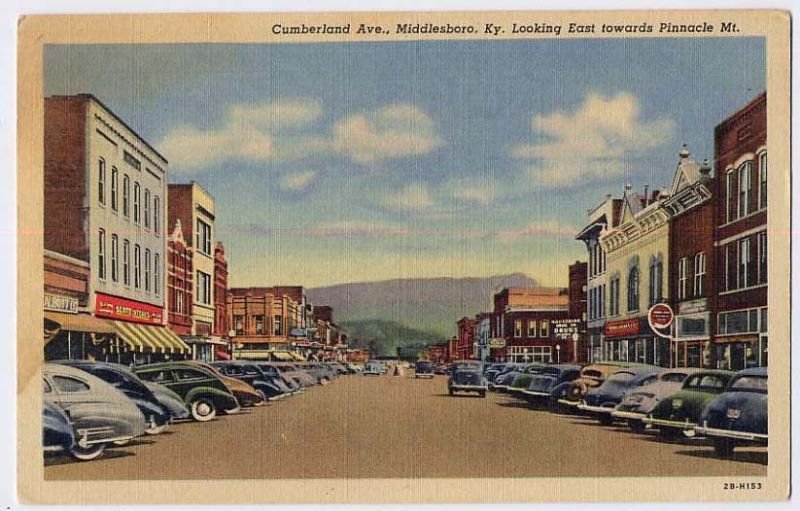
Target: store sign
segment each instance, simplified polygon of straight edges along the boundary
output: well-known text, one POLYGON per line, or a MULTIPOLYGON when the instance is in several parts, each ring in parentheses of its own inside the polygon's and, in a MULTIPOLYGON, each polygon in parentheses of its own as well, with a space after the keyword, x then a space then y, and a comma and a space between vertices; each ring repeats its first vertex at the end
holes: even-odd
POLYGON ((97 293, 96 298, 95 316, 100 317, 154 325, 161 325, 163 318, 163 312, 162 308, 153 305, 108 295, 97 293))
POLYGON ((79 302, 77 298, 63 296, 46 293, 44 295, 44 310, 54 311, 75 314, 77 314, 79 302))
POLYGON ((678 305, 678 314, 690 314, 703 312, 707 311, 707 300, 708 299, 704 298, 697 299, 683 302, 678 305))
POLYGON ((650 327, 655 330, 664 329, 668 328, 672 323, 674 319, 674 313, 670 306, 662 303, 663 304, 657 304, 651 307, 648 313, 648 319, 650 327))
POLYGON ((560 319, 552 321, 553 329, 553 333, 557 339, 562 339, 567 340, 573 338, 573 335, 577 335, 579 331, 580 320, 576 319, 560 319))
POLYGON ((633 335, 640 333, 640 324, 638 318, 633 318, 635 319, 624 320, 606 323, 605 330, 605 335, 608 337, 615 337, 633 335))
POLYGON ((489 348, 497 349, 504 348, 506 345, 506 340, 502 338, 492 338, 494 339, 490 339, 488 344, 489 348))
POLYGON ((308 336, 305 334, 307 334, 306 330, 301 328, 292 328, 289 333, 290 338, 291 337, 298 337, 298 338, 308 336))

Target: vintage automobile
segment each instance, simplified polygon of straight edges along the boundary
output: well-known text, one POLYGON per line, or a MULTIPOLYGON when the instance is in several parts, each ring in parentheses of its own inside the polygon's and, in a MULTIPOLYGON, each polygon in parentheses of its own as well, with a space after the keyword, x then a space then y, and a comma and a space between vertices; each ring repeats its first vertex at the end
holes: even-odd
POLYGON ((365 365, 364 371, 360 374, 367 376, 379 376, 384 375, 385 371, 382 365, 376 362, 369 361, 365 365))
POLYGON ((64 360, 53 362, 83 370, 108 383, 124 393, 139 409, 147 421, 146 433, 152 435, 162 433, 167 427, 172 417, 169 409, 164 406, 142 380, 137 377, 128 367, 118 364, 105 362, 81 360, 64 360))
POLYGON ((528 401, 533 402, 540 400, 547 400, 548 403, 553 398, 552 393, 555 388, 564 383, 569 383, 576 379, 580 376, 581 366, 572 364, 553 364, 545 367, 540 370, 538 374, 533 375, 527 388, 522 391, 523 395, 528 401))
POLYGON ((63 452, 70 453, 75 445, 75 435, 69 419, 63 411, 55 404, 45 401, 43 404, 43 415, 42 419, 43 433, 43 445, 45 454, 54 454, 63 452))
POLYGON ((495 390, 502 392, 509 392, 511 386, 517 376, 528 372, 535 373, 541 368, 546 365, 542 363, 531 363, 527 364, 518 364, 509 371, 497 376, 495 379, 494 386, 495 390))
POLYGON ((434 378, 433 365, 430 361, 426 360, 421 360, 416 362, 415 367, 414 374, 415 378, 434 378))
POLYGON ((190 419, 191 415, 190 411, 180 396, 173 391, 162 385, 152 382, 142 381, 151 391, 162 405, 169 410, 171 417, 171 421, 190 419))
POLYGON ((294 381, 304 388, 307 388, 319 384, 318 380, 308 372, 300 369, 292 363, 286 362, 272 362, 271 364, 286 378, 294 381))
POLYGON ((235 396, 223 381, 223 377, 218 373, 200 365, 183 362, 162 362, 148 365, 136 366, 132 369, 142 380, 163 385, 180 396, 190 411, 192 417, 195 421, 204 422, 214 419, 219 411, 228 413, 238 411, 240 406, 235 396))
POLYGON ((478 393, 480 397, 485 397, 486 393, 486 382, 478 367, 474 366, 466 366, 453 371, 448 380, 448 392, 450 396, 454 396, 456 392, 474 392, 478 393))
POLYGON ((447 366, 443 364, 436 364, 434 367, 433 371, 435 375, 446 375, 447 373, 447 366))
POLYGON ((480 368, 480 362, 476 360, 457 360, 448 365, 446 371, 446 375, 452 375, 456 371, 465 368, 480 368))
POLYGON ((263 372, 254 364, 241 361, 221 361, 210 364, 217 370, 224 375, 244 382, 254 388, 256 393, 260 398, 262 402, 278 397, 285 393, 272 379, 265 376, 263 372))
POLYGON ((630 367, 619 369, 613 373, 598 386, 589 389, 583 399, 578 405, 579 410, 596 416, 599 422, 604 425, 611 425, 615 418, 612 413, 626 393, 634 391, 657 380, 658 374, 663 368, 645 365, 635 365, 630 367))
POLYGON ((688 377, 683 384, 680 390, 659 402, 643 420, 644 424, 648 424, 665 436, 674 436, 681 433, 689 438, 695 436, 695 428, 700 422, 702 413, 706 405, 715 397, 723 392, 734 373, 729 371, 719 370, 701 370, 688 377))
POLYGON ((514 370, 517 366, 517 364, 511 363, 502 363, 500 364, 496 364, 490 369, 486 372, 485 376, 487 380, 488 390, 493 391, 495 390, 494 385, 495 380, 501 375, 507 372, 514 370))
MULTIPOLYGON (((262 371, 266 378, 272 378, 272 381, 280 388, 290 395, 302 392, 306 389, 299 380, 283 373, 274 363, 257 361, 252 363, 254 363, 258 369, 262 371)), ((306 375, 310 380, 311 380, 310 376, 306 375)))
MULTIPOLYGON (((225 385, 233 394, 236 398, 237 402, 243 407, 249 407, 263 405, 265 401, 255 388, 243 381, 239 379, 224 375, 217 368, 206 362, 198 360, 187 360, 182 362, 184 363, 195 365, 216 373, 218 377, 222 380, 225 385)), ((228 413, 233 413, 239 409, 226 411, 228 413)))
POLYGON ((640 433, 646 429, 646 425, 643 420, 661 400, 678 391, 688 376, 700 370, 695 368, 675 368, 662 371, 656 380, 648 384, 643 385, 638 388, 627 393, 616 407, 612 413, 613 417, 626 420, 631 429, 635 432, 640 433))
POLYGON ((579 377, 570 382, 565 382, 552 389, 552 394, 555 399, 551 404, 570 407, 577 409, 577 407, 583 399, 590 388, 597 387, 610 375, 622 367, 626 367, 631 365, 623 362, 602 362, 588 365, 583 368, 579 377))
POLYGON ((542 363, 533 363, 525 366, 521 372, 517 373, 507 388, 507 392, 516 397, 520 398, 524 398, 524 392, 528 387, 534 376, 540 374, 541 372, 547 365, 542 363))
POLYGON ((711 400, 705 407, 701 415, 700 425, 695 428, 696 433, 711 438, 716 453, 721 456, 730 456, 737 445, 751 443, 764 445, 768 443, 768 410, 767 405, 768 399, 767 370, 766 366, 739 371, 729 382, 724 392, 711 400))
POLYGON ((45 363, 43 367, 44 391, 44 401, 60 408, 69 419, 74 430, 75 442, 70 452, 73 457, 82 461, 92 460, 101 456, 107 446, 118 441, 125 441, 144 434, 146 426, 145 418, 133 402, 123 393, 104 381, 82 370, 59 364, 45 363))

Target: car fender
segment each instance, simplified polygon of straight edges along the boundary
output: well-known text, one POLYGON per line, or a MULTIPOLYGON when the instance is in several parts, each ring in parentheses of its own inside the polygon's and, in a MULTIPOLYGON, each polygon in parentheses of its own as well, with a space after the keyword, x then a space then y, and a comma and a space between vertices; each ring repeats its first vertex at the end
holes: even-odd
POLYGON ((199 398, 204 398, 211 399, 217 408, 223 410, 233 408, 239 406, 238 402, 234 396, 227 391, 205 386, 201 386, 190 389, 187 393, 184 401, 189 407, 192 402, 199 398))

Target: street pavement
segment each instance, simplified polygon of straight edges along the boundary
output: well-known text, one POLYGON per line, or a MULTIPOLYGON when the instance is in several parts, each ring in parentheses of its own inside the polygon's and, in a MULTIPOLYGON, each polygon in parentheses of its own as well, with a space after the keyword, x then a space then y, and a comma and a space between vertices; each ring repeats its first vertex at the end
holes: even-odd
POLYGON ((506 395, 489 393, 484 400, 476 396, 449 397, 444 375, 431 380, 413 379, 413 373, 394 377, 391 372, 385 376, 347 376, 293 397, 206 423, 173 424, 164 435, 141 437, 127 446, 109 449, 100 460, 80 463, 63 456, 46 460, 45 478, 49 480, 92 479, 206 479, 487 477, 721 476, 766 475, 767 452, 765 448, 738 448, 731 460, 720 459, 702 439, 663 440, 653 433, 635 434, 622 425, 604 427, 589 418, 534 409, 506 395))

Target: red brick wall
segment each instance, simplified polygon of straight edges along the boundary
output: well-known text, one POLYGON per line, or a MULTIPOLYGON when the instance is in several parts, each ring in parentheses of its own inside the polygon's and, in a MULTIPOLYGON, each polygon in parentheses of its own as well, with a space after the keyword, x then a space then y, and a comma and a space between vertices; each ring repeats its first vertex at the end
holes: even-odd
POLYGON ((215 270, 214 275, 215 289, 214 293, 215 309, 215 314, 214 335, 221 336, 227 336, 230 329, 228 322, 227 303, 228 267, 224 254, 224 248, 220 242, 215 245, 215 270))
POLYGON ((180 335, 191 335, 191 317, 193 298, 193 273, 191 253, 185 244, 170 240, 168 244, 168 255, 167 259, 168 273, 168 283, 167 305, 169 326, 174 332, 180 335), (177 289, 182 289, 184 293, 183 313, 178 314, 177 303, 177 289))
POLYGON ((46 253, 44 256, 44 291, 50 293, 77 298, 81 307, 86 307, 88 304, 88 288, 89 268, 54 257, 46 253))
POLYGON ((73 97, 45 98, 44 122, 44 248, 80 259, 85 261, 89 261, 89 248, 86 227, 84 206, 88 204, 86 185, 86 129, 88 102, 85 98, 73 97))
POLYGON ((170 228, 174 227, 176 220, 180 220, 182 232, 186 243, 191 248, 194 243, 194 227, 192 205, 192 184, 168 184, 168 217, 167 224, 170 228))

